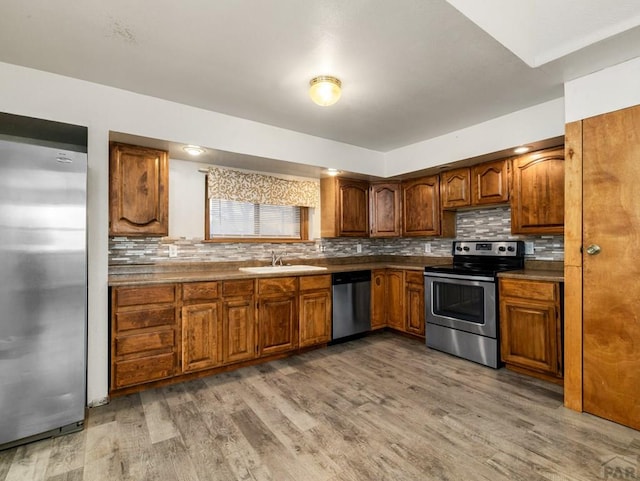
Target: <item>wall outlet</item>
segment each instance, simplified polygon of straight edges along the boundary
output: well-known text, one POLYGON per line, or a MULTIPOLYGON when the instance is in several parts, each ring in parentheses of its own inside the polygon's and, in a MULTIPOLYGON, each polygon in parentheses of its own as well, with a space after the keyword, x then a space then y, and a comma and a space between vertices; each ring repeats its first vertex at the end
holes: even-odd
POLYGON ((169 247, 168 254, 170 258, 173 258, 178 256, 178 246, 174 244, 169 244, 168 249, 169 247))
POLYGON ((431 253, 431 244, 429 243, 425 243, 424 246, 424 253, 431 253))
POLYGON ((534 242, 530 241, 525 241, 525 255, 534 255, 535 251, 534 250, 534 242))
POLYGON ((362 253, 362 244, 357 244, 356 247, 356 252, 358 253, 362 253))

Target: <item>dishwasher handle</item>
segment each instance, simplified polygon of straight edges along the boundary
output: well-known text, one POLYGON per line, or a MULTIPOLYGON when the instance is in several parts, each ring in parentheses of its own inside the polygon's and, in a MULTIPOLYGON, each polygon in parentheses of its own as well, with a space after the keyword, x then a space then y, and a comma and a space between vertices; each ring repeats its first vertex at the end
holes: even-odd
POLYGON ((371 270, 363 270, 361 271, 356 271, 336 273, 332 273, 332 285, 349 284, 354 283, 371 281, 371 270))

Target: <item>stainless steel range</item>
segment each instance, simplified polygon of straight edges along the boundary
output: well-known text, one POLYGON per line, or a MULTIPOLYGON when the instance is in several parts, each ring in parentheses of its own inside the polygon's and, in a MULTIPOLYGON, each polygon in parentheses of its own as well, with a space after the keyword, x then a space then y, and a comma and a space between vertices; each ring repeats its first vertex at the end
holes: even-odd
POLYGON ((495 368, 500 366, 499 349, 499 316, 497 286, 497 274, 502 271, 522 269, 524 265, 524 241, 454 241, 452 246, 453 258, 453 265, 425 267, 425 284, 426 336, 426 346, 495 368))

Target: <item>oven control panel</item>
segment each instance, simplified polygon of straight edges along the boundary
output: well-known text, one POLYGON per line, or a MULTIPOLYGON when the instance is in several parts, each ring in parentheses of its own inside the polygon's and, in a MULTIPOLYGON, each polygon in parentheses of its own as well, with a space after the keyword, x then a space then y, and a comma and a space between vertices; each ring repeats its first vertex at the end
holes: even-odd
POLYGON ((524 254, 524 241, 454 241, 452 251, 454 256, 464 255, 467 256, 483 256, 516 257, 522 257, 524 254))

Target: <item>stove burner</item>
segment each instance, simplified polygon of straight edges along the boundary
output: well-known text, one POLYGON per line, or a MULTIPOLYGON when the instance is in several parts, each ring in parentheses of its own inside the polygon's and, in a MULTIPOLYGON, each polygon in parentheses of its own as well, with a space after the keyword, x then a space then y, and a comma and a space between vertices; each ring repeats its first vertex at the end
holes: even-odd
POLYGON ((425 272, 486 277, 495 277, 498 272, 522 269, 524 268, 524 241, 454 241, 452 246, 453 260, 453 265, 425 267, 425 272))

